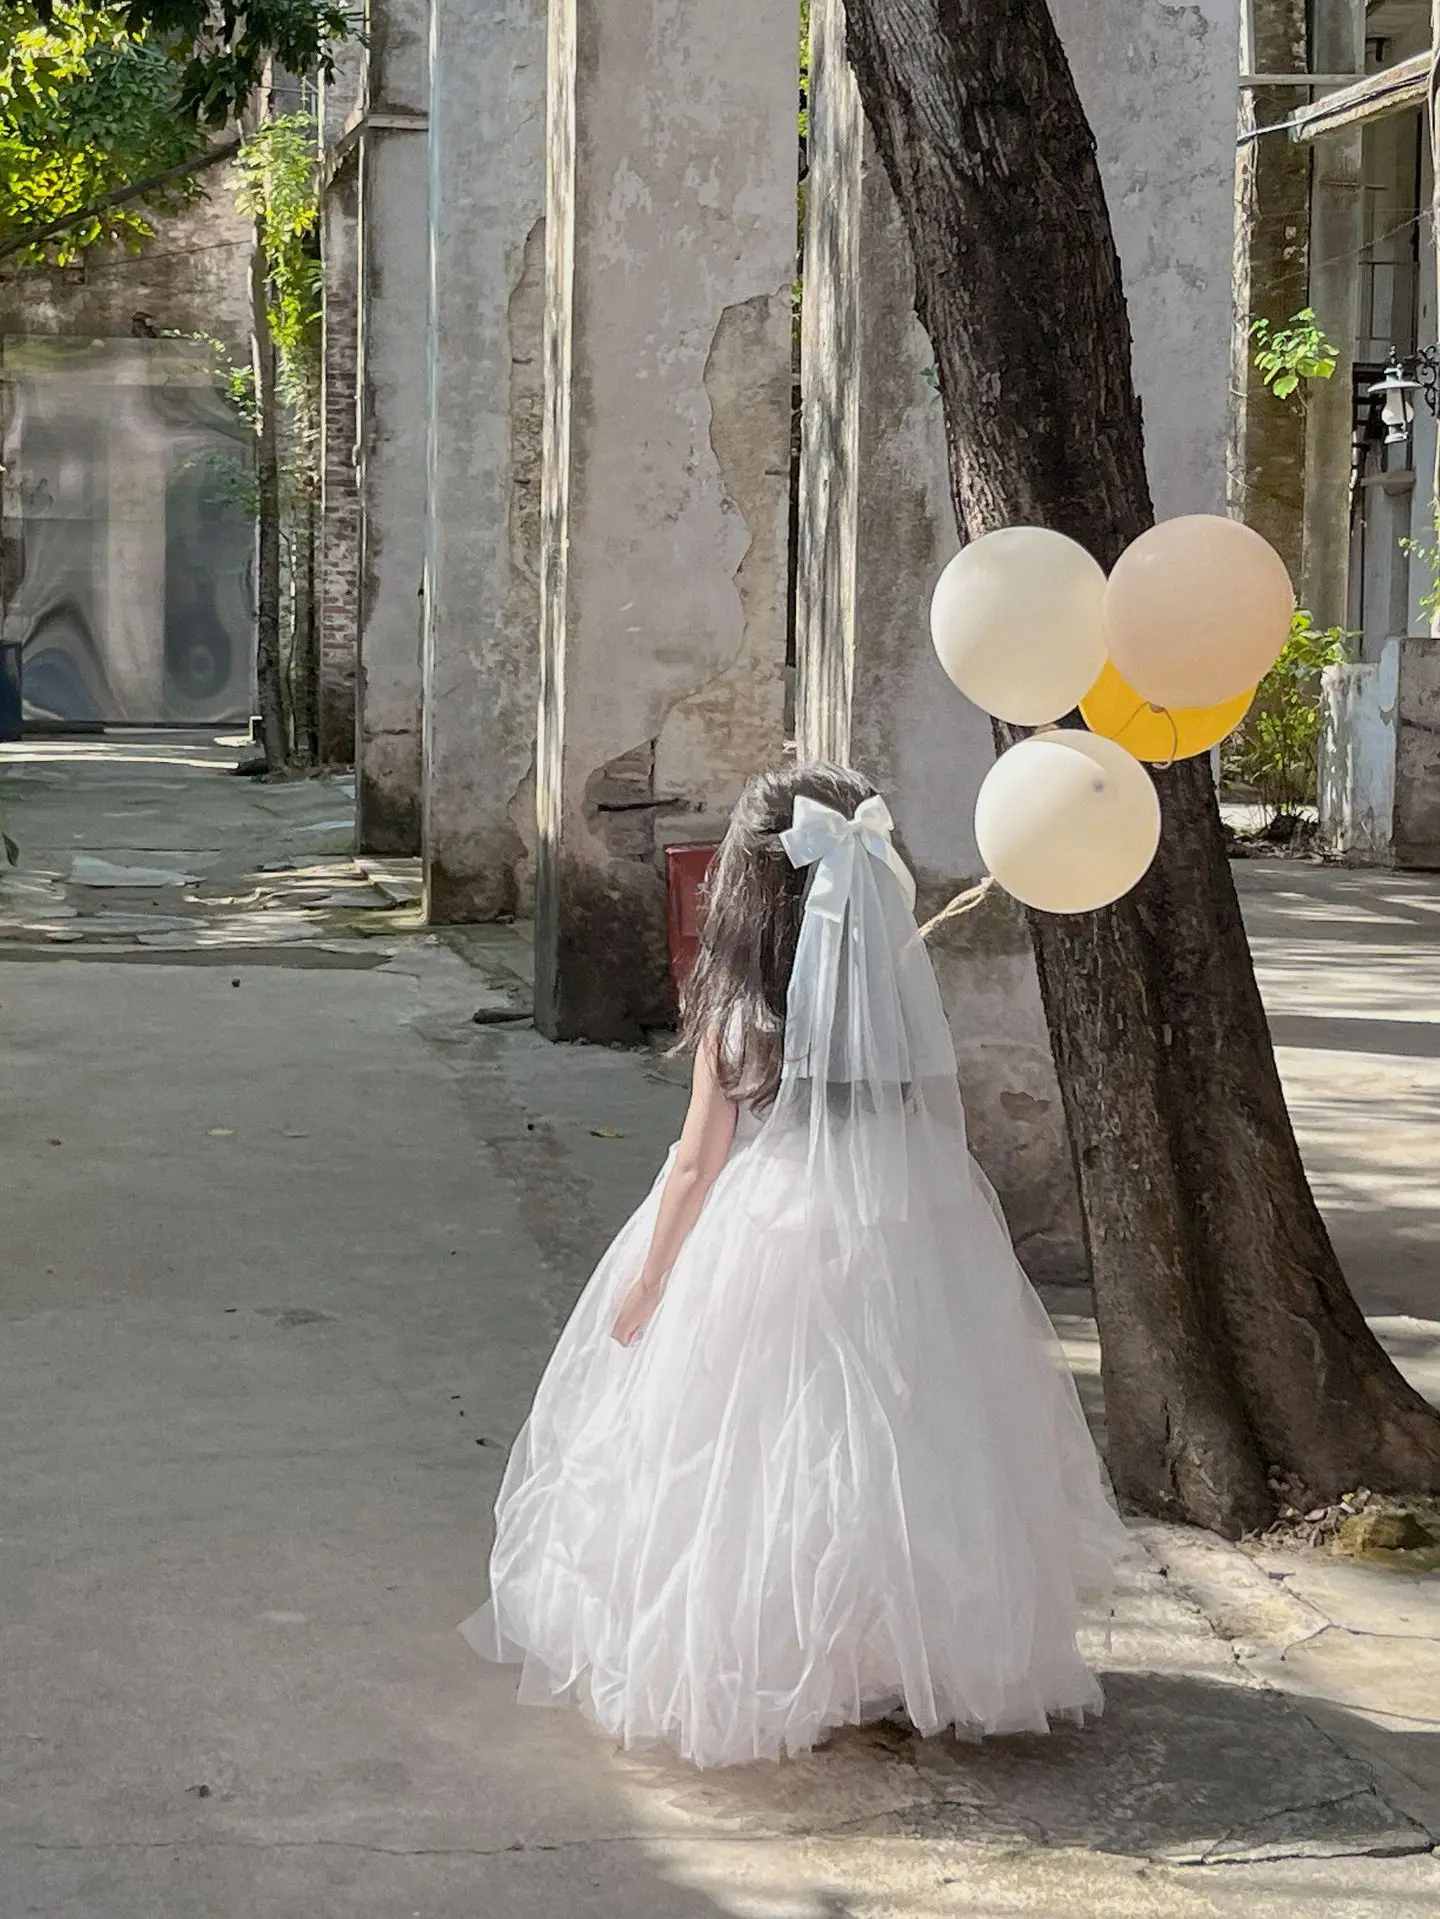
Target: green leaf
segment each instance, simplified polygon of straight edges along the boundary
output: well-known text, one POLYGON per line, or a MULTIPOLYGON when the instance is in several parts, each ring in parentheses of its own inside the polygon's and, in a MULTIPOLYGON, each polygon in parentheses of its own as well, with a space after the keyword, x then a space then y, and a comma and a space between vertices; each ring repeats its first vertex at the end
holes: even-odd
POLYGON ((1299 384, 1299 376, 1292 372, 1285 372, 1276 377, 1273 384, 1273 390, 1276 396, 1282 399, 1287 398, 1296 391, 1299 384))

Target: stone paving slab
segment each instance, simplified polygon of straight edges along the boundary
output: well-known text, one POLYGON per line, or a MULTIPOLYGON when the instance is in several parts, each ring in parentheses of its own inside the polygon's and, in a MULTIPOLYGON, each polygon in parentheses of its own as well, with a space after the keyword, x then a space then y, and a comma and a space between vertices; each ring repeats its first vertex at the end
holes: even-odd
POLYGON ((1440 1845, 1440 1575, 1406 1573, 1305 1552, 1253 1546, 1241 1551, 1191 1530, 1146 1526, 1141 1534, 1178 1591, 1190 1598, 1231 1645, 1238 1668, 1252 1681, 1296 1700, 1327 1735, 1368 1769, 1385 1800, 1440 1845))
POLYGON ((220 745, 208 736, 156 736, 94 741, 33 740, 0 748, 0 817, 21 848, 20 870, 0 873, 0 944, 110 947, 118 942, 174 950, 222 945, 240 949, 313 943, 322 954, 332 941, 371 938, 396 943, 420 934, 419 886, 399 871, 381 884, 353 854, 353 780, 345 774, 271 784, 233 776, 237 747, 220 745))

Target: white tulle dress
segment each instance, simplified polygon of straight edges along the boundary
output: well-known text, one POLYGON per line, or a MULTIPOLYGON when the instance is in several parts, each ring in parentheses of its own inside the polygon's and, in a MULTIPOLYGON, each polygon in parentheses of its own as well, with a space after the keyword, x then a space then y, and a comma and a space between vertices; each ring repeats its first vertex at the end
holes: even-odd
POLYGON ((731 1154, 672 1270, 661 1304, 635 1347, 616 1345, 609 1329, 649 1247, 667 1167, 600 1263, 563 1332, 510 1458, 496 1509, 490 1600, 461 1629, 482 1656, 520 1664, 522 1703, 579 1702, 603 1731, 627 1747, 662 1741, 701 1767, 805 1752, 833 1728, 902 1709, 921 1733, 1035 1731, 1100 1710, 1102 1692, 1075 1645, 1081 1594, 1106 1586, 1123 1541, 1071 1378, 1042 1306, 1018 1266, 994 1195, 968 1153, 951 1040, 883 803, 869 800, 852 820, 802 798, 785 847, 812 874, 789 997, 784 1080, 768 1114, 741 1113, 731 1154))

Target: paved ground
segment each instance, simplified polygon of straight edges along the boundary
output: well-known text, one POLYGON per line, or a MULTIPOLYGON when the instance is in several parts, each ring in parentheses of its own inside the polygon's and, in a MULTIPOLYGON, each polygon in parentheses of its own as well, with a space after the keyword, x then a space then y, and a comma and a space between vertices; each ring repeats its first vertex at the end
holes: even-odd
MULTIPOLYGON (((0 1914, 95 1919, 716 1919, 929 1919, 933 1915, 1416 1919, 1440 1894, 1440 1582, 1313 1560, 1282 1561, 1155 1528, 1090 1648, 1108 1673, 1109 1715, 1087 1733, 965 1747, 869 1729, 798 1765, 698 1777, 666 1761, 619 1758, 570 1717, 518 1713, 505 1675, 477 1664, 452 1628, 483 1592, 486 1509, 549 1342, 589 1263, 647 1181, 682 1100, 670 1074, 642 1055, 548 1047, 522 1026, 474 1022, 522 996, 523 946, 501 930, 459 953, 415 929, 407 871, 361 872, 345 856, 338 784, 254 788, 172 741, 113 755, 0 761, 0 822, 22 842, 28 870, 0 890, 0 1076, 6 1088, 10 1252, 0 1282, 0 1914), (144 887, 116 889, 86 858, 151 870, 144 887)), ((1433 1223, 1438 889, 1290 866, 1241 872, 1308 1159, 1359 1288, 1422 1375, 1433 1362, 1440 1291, 1425 1238, 1433 1223)), ((1081 1368, 1094 1363, 1087 1326, 1068 1323, 1081 1368)))

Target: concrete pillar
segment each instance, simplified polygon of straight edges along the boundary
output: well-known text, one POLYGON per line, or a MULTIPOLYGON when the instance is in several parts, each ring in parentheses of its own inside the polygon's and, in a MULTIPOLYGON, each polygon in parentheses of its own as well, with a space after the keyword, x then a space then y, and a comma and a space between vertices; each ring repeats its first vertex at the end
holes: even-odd
MULTIPOLYGON (((1356 270, 1364 239, 1363 129, 1326 134, 1314 144, 1312 164, 1309 303, 1338 350, 1336 369, 1329 381, 1313 383, 1308 405, 1306 460, 1304 551, 1300 595, 1320 628, 1351 626, 1350 527, 1354 429, 1352 371, 1359 326, 1360 273, 1356 270)), ((1363 73, 1366 31, 1364 0, 1313 0, 1311 68, 1336 74, 1363 73)))
MULTIPOLYGON (((1440 459, 1440 438, 1435 417, 1425 400, 1418 400, 1414 410, 1411 463, 1417 480, 1410 498, 1411 518, 1407 533, 1414 544, 1409 553, 1407 615, 1404 630, 1409 636, 1440 633, 1440 550, 1440 526, 1437 522, 1437 463, 1440 459)), ((1419 218, 1416 226, 1418 287, 1416 305, 1416 344, 1419 350, 1434 346, 1440 336, 1440 301, 1434 219, 1419 218)), ((1422 134, 1419 203, 1422 208, 1431 208, 1435 197, 1435 177, 1429 139, 1422 134)))
MULTIPOLYGON (((906 858, 917 876, 921 917, 927 917, 981 875, 972 824, 975 796, 995 753, 989 720, 954 688, 940 668, 928 639, 928 602, 934 579, 959 545, 949 487, 942 407, 932 378, 933 352, 914 311, 914 282, 908 242, 883 166, 875 156, 844 50, 843 0, 813 0, 811 16, 810 162, 802 330, 802 420, 797 608, 797 745, 800 753, 854 764, 876 782, 892 805, 906 858)), ((935 935, 932 952, 952 1027, 973 1148, 1000 1192, 1027 1266, 1039 1277, 1076 1277, 1083 1268, 1073 1170, 1028 933, 1021 909, 998 893, 935 935)))
POLYGON ((1143 403, 1148 470, 1157 516, 1224 511, 1232 347, 1232 266, 1235 232, 1234 166, 1239 58, 1239 9, 1232 0, 1200 0, 1183 8, 1157 7, 1152 0, 1050 0, 1093 131, 1124 279, 1131 324, 1135 381, 1143 403))
MULTIPOLYGON (((1261 316, 1278 328, 1309 303, 1309 230, 1310 150, 1284 135, 1259 131, 1285 121, 1306 96, 1294 88, 1249 89, 1240 96, 1240 135, 1236 171, 1237 236, 1235 249, 1233 378, 1236 398, 1231 445, 1230 509, 1263 535, 1283 556, 1298 586, 1301 573, 1304 516, 1306 401, 1302 394, 1278 401, 1255 367, 1252 323, 1261 316)), ((1307 69, 1307 0, 1252 0, 1249 42, 1242 54, 1242 67, 1250 73, 1304 73, 1307 69)))
POLYGON ((358 218, 358 153, 353 123, 358 118, 364 66, 363 49, 344 42, 336 51, 336 74, 321 87, 321 136, 326 175, 322 209, 323 317, 323 376, 321 410, 321 498, 317 561, 317 609, 319 632, 319 741, 321 762, 338 766, 354 762, 356 746, 355 683, 359 644, 360 499, 356 468, 359 299, 358 218))
POLYGON ((717 836, 743 780, 782 748, 791 365, 790 298, 795 252, 797 19, 794 10, 757 0, 676 9, 657 0, 554 0, 551 12, 540 727, 537 761, 537 1022, 551 1036, 625 1040, 667 1017, 663 845, 717 836))
MULTIPOLYGON (((802 338, 802 455, 797 617, 799 751, 851 759, 887 791, 928 913, 980 876, 971 823, 976 792, 994 757, 989 722, 944 679, 927 638, 932 582, 957 545, 939 397, 928 375, 934 356, 913 312, 913 278, 907 241, 882 167, 872 156, 853 80, 844 61, 843 0, 813 0, 810 165, 802 338)), ((1223 509, 1229 365, 1236 26, 1222 0, 1186 12, 1157 14, 1137 0, 1052 0, 1096 138, 1127 283, 1157 509, 1162 513, 1223 509)), ((1075 1277, 1083 1265, 1073 1173, 1028 936, 1019 909, 996 896, 939 932, 933 950, 957 1049, 975 1151, 1002 1194, 1023 1258, 1037 1276, 1075 1277)))
POLYGON ((420 850, 421 768, 421 642, 424 535, 426 383, 428 15, 427 0, 370 0, 367 16, 368 48, 366 104, 360 146, 359 472, 362 509, 359 666, 357 678, 357 837, 361 851, 412 855, 420 850))
POLYGON ((431 307, 428 346, 428 498, 426 566, 423 856, 427 913, 432 922, 467 922, 515 914, 529 905, 539 608, 539 499, 543 380, 545 33, 544 0, 433 0, 430 157, 431 307))

